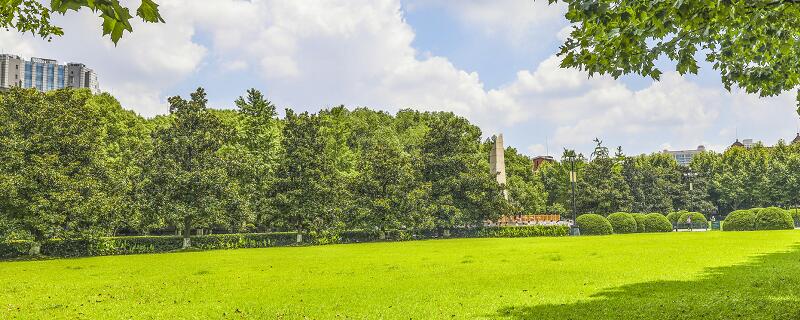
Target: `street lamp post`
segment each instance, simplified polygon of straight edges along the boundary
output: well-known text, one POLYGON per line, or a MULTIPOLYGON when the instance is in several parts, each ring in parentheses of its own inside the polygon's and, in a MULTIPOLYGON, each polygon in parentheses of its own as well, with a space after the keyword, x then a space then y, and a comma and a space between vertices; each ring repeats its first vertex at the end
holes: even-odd
POLYGON ((572 206, 573 220, 573 224, 571 228, 571 234, 574 236, 580 235, 580 231, 577 222, 576 196, 576 190, 577 174, 575 168, 575 154, 568 156, 571 164, 570 178, 572 193, 572 206))

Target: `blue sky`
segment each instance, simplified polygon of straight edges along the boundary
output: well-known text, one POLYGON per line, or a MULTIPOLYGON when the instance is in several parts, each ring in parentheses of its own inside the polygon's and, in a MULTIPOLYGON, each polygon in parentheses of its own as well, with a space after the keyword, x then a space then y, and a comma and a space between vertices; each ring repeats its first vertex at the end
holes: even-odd
POLYGON ((136 30, 115 48, 107 38, 101 38, 98 22, 89 11, 55 20, 65 28, 66 35, 51 42, 0 30, 0 51, 23 55, 84 62, 98 71, 102 89, 115 94, 125 107, 147 116, 167 112, 166 97, 177 94, 186 95, 199 85, 205 87, 214 107, 231 107, 233 100, 251 86, 263 90, 278 106, 311 111, 341 104, 395 111, 401 108, 453 111, 479 125, 487 136, 498 131, 504 133, 506 143, 529 155, 558 154, 563 147, 589 153, 594 136, 604 140, 609 147, 621 145, 628 154, 650 153, 666 149, 690 149, 700 144, 721 151, 737 137, 761 140, 768 144, 794 137, 798 124, 792 94, 766 99, 722 90, 717 74, 706 66, 698 76, 681 77, 671 72, 671 63, 663 61, 665 75, 660 83, 630 75, 619 80, 602 77, 589 78, 579 71, 559 69, 555 52, 569 29, 561 6, 548 6, 545 0, 339 0, 323 1, 301 0, 160 0, 167 25, 135 25, 136 30))

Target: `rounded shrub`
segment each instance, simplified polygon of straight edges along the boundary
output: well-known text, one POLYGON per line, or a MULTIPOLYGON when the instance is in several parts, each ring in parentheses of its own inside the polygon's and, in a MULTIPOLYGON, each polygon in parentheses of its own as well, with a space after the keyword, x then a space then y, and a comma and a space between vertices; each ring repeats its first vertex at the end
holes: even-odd
POLYGON ((792 217, 789 213, 782 209, 774 207, 759 209, 755 219, 755 230, 777 230, 794 229, 794 221, 792 217))
POLYGON ((722 227, 723 231, 750 231, 755 230, 756 219, 756 215, 754 211, 750 210, 738 210, 732 212, 727 215, 723 222, 722 227))
POLYGON ((637 232, 637 222, 631 214, 623 212, 618 212, 612 214, 608 216, 608 220, 612 226, 614 233, 620 234, 633 233, 637 232))
POLYGON ((680 216, 678 221, 681 223, 685 224, 688 218, 691 217, 692 224, 696 226, 699 225, 703 225, 707 226, 708 225, 708 221, 705 216, 701 213, 697 212, 683 212, 680 216))
POLYGON ((685 213, 687 213, 687 211, 682 210, 680 211, 675 211, 671 212, 666 216, 669 221, 674 224, 679 223, 680 217, 685 213))
POLYGON ((610 222, 604 217, 600 215, 594 214, 583 214, 577 218, 576 222, 580 229, 581 234, 586 235, 605 235, 613 233, 613 228, 610 222))
POLYGON ((795 226, 800 226, 800 210, 798 209, 788 209, 787 212, 792 216, 795 226))
POLYGON ((672 231, 672 225, 665 215, 658 213, 651 213, 646 215, 643 222, 644 226, 645 232, 668 232, 672 231))
POLYGON ((632 218, 633 217, 636 222, 637 228, 636 232, 641 233, 645 232, 644 223, 644 222, 646 215, 642 213, 631 213, 632 218))

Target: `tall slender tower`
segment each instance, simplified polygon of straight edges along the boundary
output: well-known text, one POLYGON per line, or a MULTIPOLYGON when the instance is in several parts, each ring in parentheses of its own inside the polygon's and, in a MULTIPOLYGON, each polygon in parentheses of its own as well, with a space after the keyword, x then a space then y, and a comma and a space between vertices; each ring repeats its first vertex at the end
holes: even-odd
MULTIPOLYGON (((506 175, 504 155, 504 150, 503 135, 499 134, 494 136, 495 142, 493 147, 490 153, 490 173, 496 176, 497 182, 501 185, 506 185, 506 175)), ((506 198, 508 198, 508 194, 506 191, 505 194, 506 198)))

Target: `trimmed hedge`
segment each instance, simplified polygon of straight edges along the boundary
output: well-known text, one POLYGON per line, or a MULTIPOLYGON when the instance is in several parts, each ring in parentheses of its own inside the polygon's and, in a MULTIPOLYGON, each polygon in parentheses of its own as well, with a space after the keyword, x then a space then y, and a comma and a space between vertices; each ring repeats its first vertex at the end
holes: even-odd
POLYGON ((731 212, 727 215, 725 219, 722 227, 723 231, 750 231, 755 230, 756 220, 756 213, 752 210, 739 210, 731 212))
POLYGON ((633 233, 637 232, 637 223, 635 218, 631 214, 623 212, 618 212, 612 214, 608 216, 608 220, 613 228, 613 232, 619 234, 633 233))
POLYGON ((658 213, 651 213, 646 215, 643 222, 644 226, 645 232, 670 232, 673 230, 672 225, 665 215, 658 213))
POLYGON ((692 226, 701 226, 704 228, 708 228, 708 221, 706 217, 702 213, 696 212, 682 212, 678 220, 678 224, 686 224, 687 219, 691 216, 692 226))
POLYGON ((794 221, 791 215, 782 209, 774 207, 760 209, 756 215, 755 224, 755 230, 789 230, 794 229, 794 221))
POLYGON ((642 213, 631 213, 631 216, 635 219, 637 227, 636 233, 645 233, 644 222, 646 215, 642 213))
POLYGON ((478 236, 483 237, 507 238, 526 237, 538 237, 542 236, 555 237, 569 236, 569 226, 563 225, 533 225, 531 226, 524 226, 518 227, 514 226, 492 227, 479 229, 478 236))
POLYGON ((607 235, 613 233, 613 228, 610 222, 604 217, 600 215, 596 214, 584 214, 577 217, 576 222, 580 229, 581 235, 607 235))
POLYGON ((25 255, 29 252, 31 245, 31 241, 11 241, 9 242, 0 242, 0 259, 8 259, 17 257, 25 255))
MULTIPOLYGON (((304 235, 304 243, 297 244, 297 232, 283 232, 256 234, 221 234, 191 237, 193 247, 201 250, 278 247, 286 246, 385 241, 397 241, 438 238, 440 234, 433 230, 424 230, 416 232, 405 230, 387 230, 385 239, 381 239, 379 230, 351 230, 342 232, 304 235)), ((65 240, 57 239, 45 241, 41 246, 41 253, 46 256, 59 257, 73 257, 159 253, 181 250, 184 238, 177 236, 137 236, 135 237, 108 237, 89 239, 75 239, 65 240)), ((468 229, 462 228, 452 229, 450 236, 454 238, 567 236, 570 228, 564 225, 534 225, 532 226, 515 226, 476 228, 468 229)), ((0 242, 0 259, 8 259, 27 255, 32 241, 13 241, 11 242, 0 242)))
MULTIPOLYGON (((680 211, 675 211, 671 212, 666 216, 669 221, 673 224, 677 224, 681 220, 681 216, 685 213, 688 213, 688 211, 682 210, 680 211)), ((685 219, 682 221, 685 222, 685 219)))

